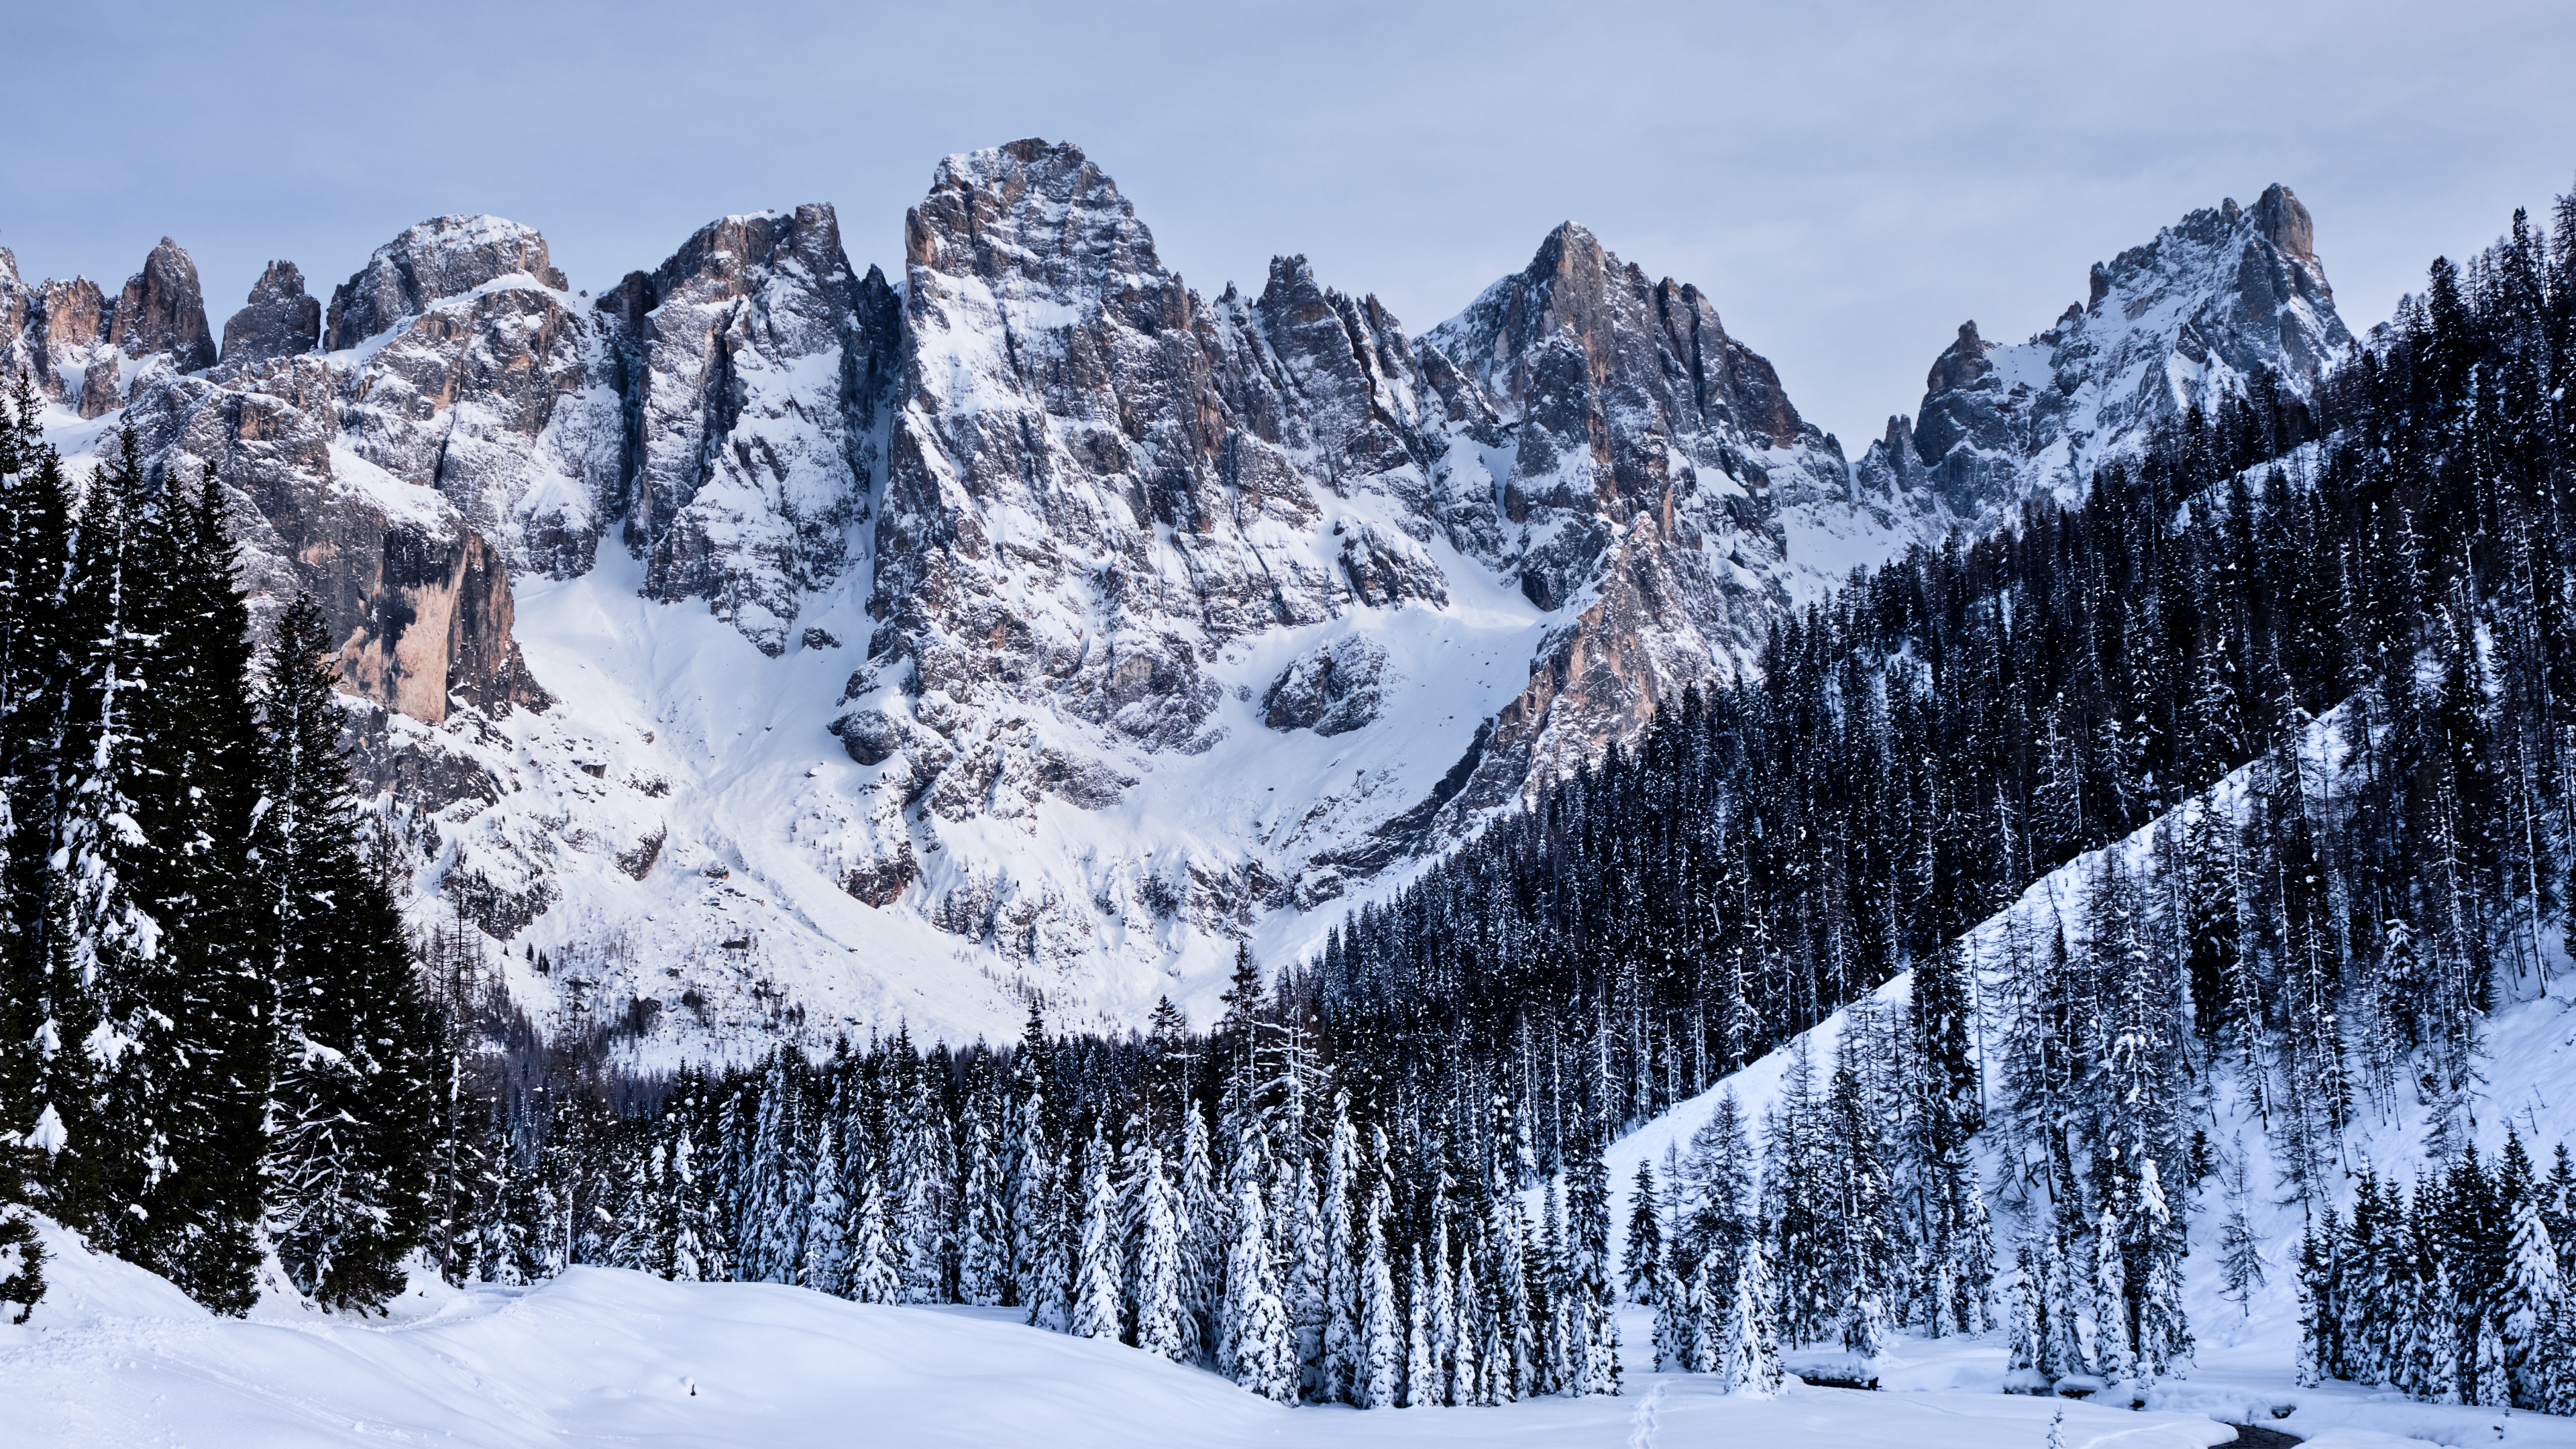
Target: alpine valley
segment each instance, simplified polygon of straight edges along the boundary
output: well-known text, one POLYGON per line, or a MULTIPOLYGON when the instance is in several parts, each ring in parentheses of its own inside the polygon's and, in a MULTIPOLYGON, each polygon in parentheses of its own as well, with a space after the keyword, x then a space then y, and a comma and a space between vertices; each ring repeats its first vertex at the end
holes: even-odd
POLYGON ((942 160, 899 233, 870 231, 855 265, 828 205, 721 218, 596 295, 570 288, 535 229, 489 216, 434 217, 382 245, 321 303, 294 262, 274 262, 218 333, 187 252, 166 238, 125 285, 22 281, 0 253, 0 372, 32 372, 75 486, 131 429, 151 476, 212 477, 230 501, 259 636, 299 590, 317 600, 335 647, 362 793, 399 862, 415 927, 479 945, 510 999, 546 1029, 608 1027, 662 1066, 905 1024, 928 1036, 1008 1035, 1032 1001, 1067 1028, 1136 1025, 1162 997, 1207 1020, 1240 943, 1264 961, 1298 957, 1337 922, 1701 688, 1757 678, 1770 633, 1861 566, 2009 522, 2028 498, 2080 501, 2086 478, 2184 416, 2258 387, 2298 401, 2350 350, 2302 206, 2286 187, 2196 213, 2092 271, 2086 298, 2025 344, 1993 345, 1970 322, 1932 364, 1924 398, 1857 459, 1809 422, 1699 286, 1649 277, 1570 222, 1450 319, 1422 333, 1283 256, 1255 290, 1196 291, 1163 265, 1132 203, 1078 147, 1031 140, 942 160))
POLYGON ((0 1438, 48 1445, 354 1443, 916 1443, 2121 1444, 2576 1444, 2576 1044, 2568 1024, 2576 807, 2576 194, 2454 263, 2359 336, 2338 315, 2306 209, 2283 185, 2195 212, 2091 270, 2079 301, 2017 345, 1961 324, 1913 405, 1855 456, 1812 423, 1698 285, 1652 279, 1569 222, 1451 318, 1421 332, 1282 256, 1253 291, 1186 286, 1113 182, 1075 146, 1030 140, 941 160, 889 263, 857 265, 828 206, 722 217, 609 287, 575 288, 526 225, 459 214, 410 227, 320 297, 280 259, 218 330, 187 252, 166 238, 123 285, 23 280, 0 251, 0 1221, 0 1438))

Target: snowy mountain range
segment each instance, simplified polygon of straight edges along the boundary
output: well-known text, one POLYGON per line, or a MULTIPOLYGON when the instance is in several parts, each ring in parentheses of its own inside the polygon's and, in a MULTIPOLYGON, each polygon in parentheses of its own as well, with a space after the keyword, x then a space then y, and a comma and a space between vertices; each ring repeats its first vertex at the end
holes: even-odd
POLYGON ((2019 347, 1986 344, 1971 322, 1934 364, 1920 408, 1850 462, 1695 286, 1649 278, 1571 222, 1451 320, 1413 337, 1373 299, 1325 286, 1300 257, 1277 258, 1258 293, 1192 291, 1110 178, 1073 145, 1025 141, 945 159, 904 223, 899 274, 853 265, 828 205, 723 218, 597 296, 572 290, 534 229, 491 217, 437 217, 390 240, 321 303, 292 262, 273 263, 214 342, 193 262, 167 238, 114 297, 86 279, 27 285, 0 251, 0 370, 33 374, 66 457, 94 458, 130 426, 156 469, 213 469, 231 494, 261 628, 303 589, 336 630, 363 776, 414 877, 414 918, 480 942, 514 998, 545 1020, 619 1020, 659 1059, 900 1020, 947 1035, 1005 1034, 1033 998, 1064 1028, 1132 1023, 1166 994, 1203 1020, 1240 941, 1271 960, 1309 945, 1348 903, 1384 891, 1548 777, 1635 733, 1691 685, 1743 677, 1771 624, 1863 565, 2079 481, 2171 415, 2262 379, 2304 395, 2346 343, 2301 204, 2284 188, 2194 214, 2093 272, 2089 300, 2019 347))

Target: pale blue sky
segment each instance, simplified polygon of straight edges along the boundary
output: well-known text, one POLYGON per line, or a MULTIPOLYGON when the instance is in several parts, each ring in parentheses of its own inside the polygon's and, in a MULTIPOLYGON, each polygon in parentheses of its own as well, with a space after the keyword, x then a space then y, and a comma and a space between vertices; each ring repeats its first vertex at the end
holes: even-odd
POLYGON ((113 285, 167 232, 198 258, 218 328, 269 257, 293 258, 322 295, 402 225, 443 211, 490 211, 540 227, 575 286, 598 290, 719 214, 821 199, 837 205, 853 261, 896 266, 902 218, 942 154, 1030 135, 1077 140, 1132 198, 1173 266, 1203 292, 1259 283, 1272 253, 1305 252, 1328 285, 1378 295, 1418 334, 1521 265, 1555 221, 1582 220, 1623 257, 1708 290, 1735 334, 1777 362, 1795 402, 1857 452, 1891 412, 1915 407, 1926 367, 1965 317, 2000 339, 2028 335, 2085 292, 2086 268, 2190 209, 2287 181, 2316 213, 2318 244, 2348 321, 2378 321, 2434 254, 2472 249, 2576 181, 2576 7, 2560 4, 1925 4, 931 4, 342 4, 47 5, 12 14, 0 101, 0 236, 31 279, 83 271, 113 285))

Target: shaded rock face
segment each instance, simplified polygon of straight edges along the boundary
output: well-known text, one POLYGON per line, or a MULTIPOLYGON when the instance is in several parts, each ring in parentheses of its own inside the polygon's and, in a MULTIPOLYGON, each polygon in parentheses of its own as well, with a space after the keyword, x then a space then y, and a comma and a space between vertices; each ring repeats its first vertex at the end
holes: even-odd
POLYGON ((251 290, 245 305, 224 324, 220 361, 228 366, 243 367, 312 351, 319 339, 321 310, 319 301, 307 294, 304 278, 293 262, 271 261, 251 290))
POLYGON ((232 500, 245 588, 254 595, 254 621, 263 634, 297 591, 312 594, 341 643, 342 688, 419 721, 438 723, 459 702, 494 712, 546 701, 510 636, 513 610, 505 567, 493 547, 433 494, 415 500, 352 449, 340 428, 342 379, 317 356, 268 364, 253 387, 223 385, 204 376, 146 375, 126 411, 155 467, 186 477, 213 470, 232 500))
POLYGON ((897 370, 898 323, 893 292, 878 271, 854 277, 831 208, 805 205, 790 213, 730 217, 703 228, 652 274, 634 274, 599 305, 624 325, 617 350, 633 426, 622 490, 626 542, 647 559, 646 593, 664 600, 701 598, 772 657, 783 652, 804 596, 827 585, 849 566, 878 464, 873 426, 897 370))
POLYGON ((1363 638, 1346 638, 1297 659, 1266 689, 1261 702, 1266 726, 1280 731, 1308 729, 1327 737, 1363 727, 1377 718, 1388 657, 1385 648, 1363 638))
POLYGON ((218 356, 209 328, 197 272, 187 252, 165 236, 148 256, 142 270, 126 282, 114 309, 107 340, 129 358, 168 353, 182 373, 212 367, 218 356))
POLYGON ((2138 450, 2156 426, 2194 405, 2207 408, 2268 372, 2288 393, 2309 396, 2329 363, 2352 344, 2314 249, 2313 219, 2288 188, 2274 184, 2248 209, 2233 202, 2191 213, 2150 242, 2092 267, 2086 302, 2070 306, 2051 328, 2016 346, 1987 342, 1971 321, 1933 364, 1911 433, 1914 457, 1903 458, 1893 438, 1874 446, 1859 468, 1865 487, 1924 487, 1948 515, 1966 521, 1992 516, 2041 488, 2080 498, 2094 467, 2138 450))
POLYGON ((84 419, 97 417, 117 406, 119 375, 115 351, 105 343, 109 310, 98 287, 84 277, 65 282, 48 280, 35 292, 25 321, 26 351, 46 395, 76 408, 84 419), (109 363, 102 374, 96 365, 109 363))
POLYGON ((1551 233, 1526 270, 1491 287, 1463 313, 1428 334, 1510 448, 1508 472, 1494 480, 1506 516, 1524 523, 1531 542, 1514 557, 1522 593, 1545 608, 1577 610, 1532 663, 1530 686, 1504 712, 1449 817, 1454 824, 1525 789, 1538 769, 1560 769, 1642 729, 1658 703, 1675 702, 1689 686, 1737 677, 1754 663, 1764 630, 1787 602, 1783 508, 1858 507, 1839 444, 1799 417, 1769 363, 1729 335, 1708 299, 1693 286, 1649 279, 1571 222, 1551 233))

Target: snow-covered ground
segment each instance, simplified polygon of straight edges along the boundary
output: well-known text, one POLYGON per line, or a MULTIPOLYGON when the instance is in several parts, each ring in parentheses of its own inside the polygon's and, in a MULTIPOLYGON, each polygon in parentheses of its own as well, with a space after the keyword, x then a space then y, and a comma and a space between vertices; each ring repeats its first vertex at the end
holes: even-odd
MULTIPOLYGON (((282 1310, 239 1321, 210 1318, 159 1278, 86 1252, 53 1233, 53 1292, 27 1327, 0 1328, 0 1442, 13 1446, 555 1445, 634 1442, 668 1446, 943 1445, 1149 1446, 1446 1444, 1650 1447, 1734 1443, 1972 1449, 2045 1444, 2053 1404, 1993 1392, 2001 1355, 1991 1344, 1928 1355, 1899 1369, 1903 1391, 1875 1394, 1797 1387, 1772 1402, 1726 1398, 1711 1378, 1645 1372, 1646 1321, 1631 1315, 1627 1391, 1617 1398, 1549 1399, 1496 1408, 1363 1411, 1271 1405, 1214 1376, 1113 1344, 1048 1334, 1017 1324, 1009 1311, 862 1306, 792 1287, 668 1283, 635 1273, 583 1267, 536 1289, 416 1290, 388 1320, 369 1322, 282 1310)), ((2185 1449, 2226 1441, 2230 1431, 2195 1413, 2136 1413, 2068 1404, 2066 1443, 2185 1449)))
POLYGON ((2398 1443, 2576 1445, 2576 1421, 2415 1404, 2347 1385, 2294 1389, 2275 1333, 2250 1350, 2206 1347, 2194 1377, 2162 1388, 2146 1413, 2003 1394, 2000 1340, 1903 1341, 1882 1363, 1881 1393, 1793 1386, 1775 1401, 1726 1397, 1714 1377, 1650 1372, 1648 1315, 1624 1314, 1625 1388, 1618 1398, 1544 1399, 1495 1408, 1362 1411, 1270 1405, 1215 1376, 1119 1346, 1028 1329, 1008 1310, 868 1306, 772 1284, 675 1284, 632 1272, 582 1267, 537 1288, 452 1290, 427 1278, 379 1321, 266 1306, 246 1321, 210 1317, 164 1281, 49 1231, 51 1293, 26 1327, 0 1326, 0 1442, 12 1449, 457 1444, 502 1448, 607 1443, 672 1446, 1043 1445, 1056 1449, 1222 1446, 1516 1445, 1642 1449, 1689 1445, 1907 1446, 1911 1449, 2041 1449, 2060 1407, 2069 1448, 2198 1449, 2230 1440, 2229 1423, 2264 1423, 2331 1449, 2392 1449, 2398 1443))

